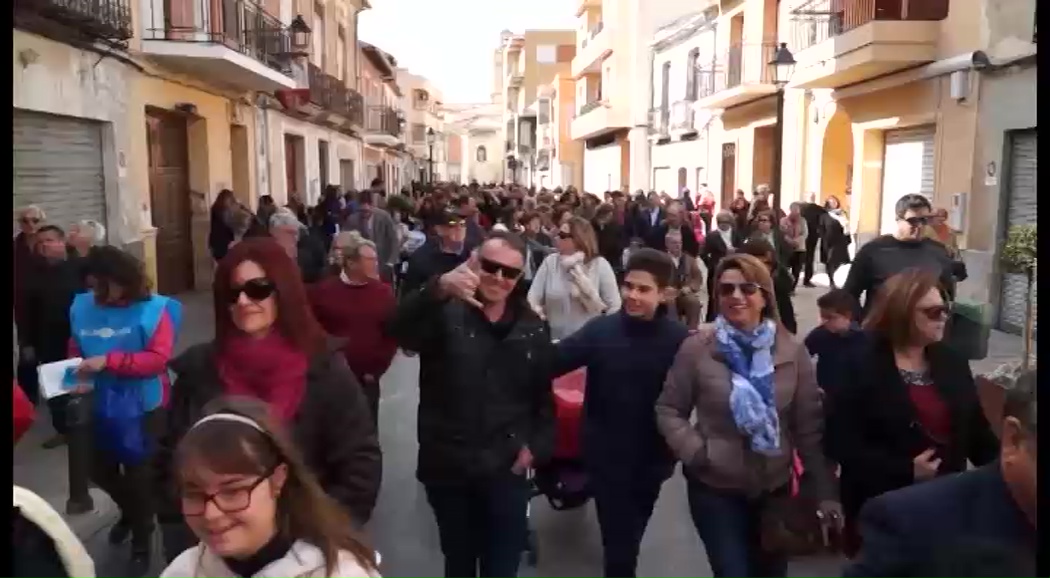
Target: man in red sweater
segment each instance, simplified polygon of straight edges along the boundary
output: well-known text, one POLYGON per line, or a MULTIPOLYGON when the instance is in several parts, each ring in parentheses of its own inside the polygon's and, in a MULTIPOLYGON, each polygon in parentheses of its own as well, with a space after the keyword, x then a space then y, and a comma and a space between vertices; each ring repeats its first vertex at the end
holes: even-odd
POLYGON ((385 323, 395 309, 396 303, 392 288, 379 280, 379 262, 375 244, 355 232, 338 234, 334 242, 342 259, 340 274, 326 279, 309 287, 309 297, 315 316, 329 334, 348 340, 342 349, 349 366, 361 382, 370 403, 373 417, 378 427, 378 411, 380 396, 379 381, 391 364, 397 349, 397 343, 384 334, 385 323))

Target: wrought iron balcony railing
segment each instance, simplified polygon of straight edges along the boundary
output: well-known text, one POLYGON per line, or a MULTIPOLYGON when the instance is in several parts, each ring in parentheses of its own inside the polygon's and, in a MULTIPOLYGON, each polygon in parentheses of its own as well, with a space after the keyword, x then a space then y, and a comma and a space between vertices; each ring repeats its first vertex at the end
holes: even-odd
POLYGON ((584 115, 602 106, 602 102, 599 98, 588 102, 581 106, 578 113, 578 117, 584 115))
POLYGON ((694 125, 695 113, 693 107, 693 102, 688 100, 681 100, 672 105, 670 117, 670 130, 676 131, 687 132, 694 130, 694 125))
POLYGON ((946 18, 949 10, 950 0, 811 0, 801 3, 791 11, 790 37, 793 50, 802 50, 831 38, 836 37, 874 21, 938 21, 946 18))
POLYGON ((728 48, 726 52, 712 62, 705 65, 697 72, 697 98, 703 98, 724 90, 735 88, 745 82, 760 84, 772 84, 775 79, 775 70, 771 64, 778 46, 777 42, 771 41, 760 43, 735 43, 728 48), (757 74, 751 71, 757 67, 757 74))
POLYGON ((221 44, 255 59, 280 72, 287 73, 290 69, 291 38, 288 28, 275 16, 270 14, 251 0, 183 0, 179 2, 149 2, 150 8, 144 19, 145 40, 163 40, 180 42, 221 44))
POLYGON ((309 91, 311 102, 324 109, 335 113, 347 118, 351 123, 359 125, 363 124, 363 98, 358 92, 345 86, 344 82, 333 76, 322 72, 320 68, 311 63, 308 67, 309 91))
POLYGON ((648 114, 649 126, 649 134, 652 136, 664 137, 669 136, 669 131, 670 111, 666 108, 659 107, 650 109, 648 114))
POLYGON ((395 109, 389 106, 383 105, 373 105, 368 107, 365 128, 366 132, 383 134, 395 137, 400 137, 402 130, 402 119, 400 113, 395 109))
POLYGON ((65 31, 72 30, 88 38, 124 43, 133 36, 133 27, 130 0, 14 0, 15 26, 49 36, 62 35, 65 31))

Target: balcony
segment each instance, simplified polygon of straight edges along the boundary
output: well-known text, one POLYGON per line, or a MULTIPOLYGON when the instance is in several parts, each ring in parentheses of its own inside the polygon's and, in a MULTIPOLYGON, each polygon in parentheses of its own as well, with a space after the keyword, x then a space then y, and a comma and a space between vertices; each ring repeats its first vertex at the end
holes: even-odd
POLYGON ((203 78, 217 85, 239 90, 271 91, 299 88, 301 83, 294 78, 289 29, 278 18, 266 12, 250 0, 145 0, 149 7, 143 17, 142 52, 170 69, 203 78))
POLYGON ((935 60, 940 23, 948 14, 950 0, 811 0, 793 10, 789 27, 795 57, 797 61, 790 88, 837 88, 935 60))
POLYGON ((372 105, 367 107, 364 126, 365 132, 365 140, 367 144, 391 148, 401 144, 402 124, 401 114, 394 108, 386 105, 372 105))
POLYGON ((695 111, 693 107, 693 101, 689 100, 680 100, 672 105, 670 113, 670 133, 675 136, 679 136, 689 134, 694 134, 698 131, 695 127, 695 111))
POLYGON ((123 46, 133 35, 132 17, 130 7, 130 0, 95 0, 88 2, 81 0, 15 0, 13 13, 16 27, 58 40, 69 39, 70 36, 78 36, 87 40, 96 40, 123 46))
POLYGON ((670 117, 669 110, 665 108, 651 108, 648 113, 648 120, 649 132, 648 136, 651 141, 657 141, 667 139, 671 136, 669 128, 670 122, 670 117))
POLYGON ((605 27, 603 23, 599 22, 589 30, 582 40, 576 54, 571 63, 571 75, 577 79, 585 74, 601 72, 601 63, 613 53, 611 34, 605 27))
POLYGON ((774 67, 769 64, 773 59, 778 44, 773 41, 761 43, 738 43, 731 45, 723 55, 697 72, 698 91, 695 107, 702 109, 725 109, 776 93, 777 88, 774 84, 774 67))
POLYGON ((612 107, 607 102, 598 100, 589 102, 581 106, 578 113, 571 123, 571 139, 578 140, 592 138, 608 132, 630 127, 628 116, 622 107, 612 107))
POLYGON ((582 16, 587 10, 598 9, 602 9, 602 0, 574 0, 576 6, 575 15, 577 17, 582 16))
POLYGON ((330 125, 336 128, 347 130, 358 130, 364 122, 363 98, 357 91, 346 87, 345 82, 320 70, 316 65, 308 64, 309 91, 309 101, 295 112, 306 117, 313 122, 330 125))

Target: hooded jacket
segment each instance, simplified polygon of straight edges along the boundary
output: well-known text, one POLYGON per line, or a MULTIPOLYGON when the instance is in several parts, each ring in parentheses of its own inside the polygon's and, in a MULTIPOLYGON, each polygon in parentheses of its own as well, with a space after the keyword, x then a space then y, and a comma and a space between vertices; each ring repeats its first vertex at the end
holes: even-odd
POLYGON ((80 578, 94 578, 95 572, 93 560, 79 540, 60 515, 45 500, 29 490, 18 486, 13 486, 13 551, 19 552, 14 561, 12 576, 60 576, 63 571, 65 576, 80 578))

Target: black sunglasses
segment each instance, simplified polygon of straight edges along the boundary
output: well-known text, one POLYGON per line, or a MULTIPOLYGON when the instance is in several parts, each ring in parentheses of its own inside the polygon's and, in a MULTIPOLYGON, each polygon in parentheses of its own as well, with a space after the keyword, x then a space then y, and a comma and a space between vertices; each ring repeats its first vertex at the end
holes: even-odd
POLYGON ((276 287, 270 279, 262 278, 255 278, 244 283, 243 285, 231 287, 230 303, 237 303, 242 292, 251 300, 257 302, 265 300, 276 293, 276 287))
POLYGON ((722 282, 718 284, 718 291, 721 296, 726 297, 733 296, 738 288, 744 296, 751 296, 757 293, 762 288, 758 284, 753 282, 735 283, 722 282))
POLYGON ((919 312, 923 314, 929 321, 942 321, 947 319, 951 311, 950 307, 946 305, 939 305, 919 309, 919 312))
POLYGON ((488 274, 495 275, 499 274, 505 279, 516 279, 522 274, 522 269, 505 265, 483 258, 479 259, 480 268, 483 272, 488 274))
POLYGON ((568 240, 573 238, 573 237, 571 232, 558 231, 557 235, 559 239, 568 240))
POLYGON ((924 226, 929 223, 930 217, 909 217, 911 218, 901 219, 905 221, 912 227, 924 226))

